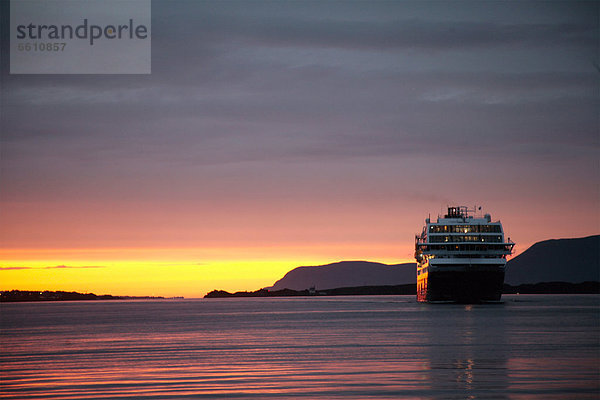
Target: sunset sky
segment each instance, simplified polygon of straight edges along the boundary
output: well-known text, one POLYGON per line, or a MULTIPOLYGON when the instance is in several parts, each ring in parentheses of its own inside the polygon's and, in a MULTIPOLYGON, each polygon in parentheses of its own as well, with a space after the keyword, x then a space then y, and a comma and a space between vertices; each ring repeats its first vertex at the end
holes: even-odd
POLYGON ((359 259, 393 264, 413 261, 414 237, 429 214, 436 216, 448 205, 478 205, 501 221, 520 253, 536 242, 552 238, 581 237, 600 233, 598 2, 468 2, 152 1, 152 73, 148 75, 9 75, 7 2, 2 2, 2 42, 0 88, 0 290, 65 290, 103 294, 201 297, 211 289, 252 290, 271 285, 293 267, 359 259))

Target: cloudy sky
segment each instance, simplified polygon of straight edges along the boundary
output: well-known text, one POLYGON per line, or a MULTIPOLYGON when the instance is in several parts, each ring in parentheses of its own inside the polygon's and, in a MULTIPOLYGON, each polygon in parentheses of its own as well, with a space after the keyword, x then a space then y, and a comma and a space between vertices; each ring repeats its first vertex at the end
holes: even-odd
POLYGON ((294 1, 152 1, 152 73, 148 75, 11 75, 8 70, 6 8, 3 2, 1 100, 0 217, 2 289, 47 289, 139 294, 200 296, 211 289, 250 290, 269 285, 294 266, 357 259, 395 263, 412 261, 414 238, 428 215, 436 216, 449 204, 480 205, 500 221, 520 252, 539 240, 600 233, 598 2, 294 1))

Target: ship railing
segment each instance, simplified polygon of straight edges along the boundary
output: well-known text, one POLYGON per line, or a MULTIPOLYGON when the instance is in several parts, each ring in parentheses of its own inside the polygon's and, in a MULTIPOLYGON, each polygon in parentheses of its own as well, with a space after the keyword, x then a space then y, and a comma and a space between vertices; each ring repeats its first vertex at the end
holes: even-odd
POLYGON ((455 254, 458 252, 468 252, 471 254, 494 255, 510 255, 512 252, 512 246, 506 245, 502 243, 494 243, 490 246, 484 246, 468 243, 437 243, 431 244, 421 243, 417 243, 416 247, 419 251, 430 254, 455 254))
POLYGON ((509 238, 508 238, 504 244, 505 244, 505 247, 508 252, 508 255, 512 254, 515 244, 516 243, 509 238))
POLYGON ((513 242, 509 242, 479 241, 459 241, 437 242, 431 242, 418 240, 417 244, 421 246, 441 246, 452 247, 458 245, 463 246, 467 245, 470 246, 492 246, 508 248, 509 247, 514 247, 515 243, 513 242))
MULTIPOLYGON (((465 220, 474 217, 476 218, 481 216, 482 212, 482 207, 475 205, 472 209, 467 206, 458 206, 448 207, 448 213, 444 214, 444 218, 461 218, 465 220)), ((442 217, 438 214, 438 218, 442 217)))
POLYGON ((471 255, 484 257, 493 256, 495 257, 500 256, 506 256, 512 254, 505 250, 492 250, 483 252, 481 251, 459 250, 456 250, 423 250, 421 254, 440 256, 462 254, 467 254, 471 255))

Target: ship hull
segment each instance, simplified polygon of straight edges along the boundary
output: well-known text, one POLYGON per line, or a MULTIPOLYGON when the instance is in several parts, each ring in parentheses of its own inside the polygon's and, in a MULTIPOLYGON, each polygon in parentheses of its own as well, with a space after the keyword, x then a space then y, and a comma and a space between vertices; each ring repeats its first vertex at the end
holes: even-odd
POLYGON ((491 271, 431 271, 421 277, 418 287, 417 297, 419 302, 445 302, 468 303, 496 302, 501 300, 504 278, 504 269, 491 271))

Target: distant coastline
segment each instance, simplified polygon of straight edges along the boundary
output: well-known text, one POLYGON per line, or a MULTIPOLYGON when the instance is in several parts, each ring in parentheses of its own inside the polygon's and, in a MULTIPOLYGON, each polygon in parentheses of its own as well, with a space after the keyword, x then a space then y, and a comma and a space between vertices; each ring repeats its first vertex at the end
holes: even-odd
MULTIPOLYGON (((416 284, 405 284, 403 285, 369 286, 350 287, 321 290, 298 290, 286 289, 271 291, 263 288, 253 292, 246 291, 231 293, 221 290, 214 290, 205 295, 204 298, 260 297, 327 296, 354 295, 416 295, 416 284)), ((559 282, 542 282, 534 284, 524 284, 513 286, 504 283, 503 294, 600 294, 600 282, 593 281, 579 283, 559 282)))
POLYGON ((102 295, 96 295, 92 293, 84 293, 60 291, 33 291, 12 290, 0 292, 0 302, 17 302, 50 301, 70 301, 93 300, 131 300, 160 299, 164 299, 164 297, 149 296, 124 296, 102 295))
MULTIPOLYGON (((296 297, 370 295, 416 295, 416 284, 411 284, 397 285, 347 287, 322 290, 294 290, 290 289, 274 290, 260 289, 252 292, 242 291, 232 293, 222 290, 214 290, 206 294, 205 298, 273 297, 296 297)), ((158 300, 183 299, 183 297, 139 296, 128 296, 98 295, 91 293, 85 293, 58 291, 33 291, 11 290, 0 292, 0 302, 33 302, 66 301, 138 300, 158 300)), ((600 294, 600 282, 593 281, 579 283, 559 282, 542 282, 534 284, 528 284, 514 285, 504 284, 503 294, 600 294)))

